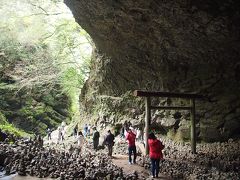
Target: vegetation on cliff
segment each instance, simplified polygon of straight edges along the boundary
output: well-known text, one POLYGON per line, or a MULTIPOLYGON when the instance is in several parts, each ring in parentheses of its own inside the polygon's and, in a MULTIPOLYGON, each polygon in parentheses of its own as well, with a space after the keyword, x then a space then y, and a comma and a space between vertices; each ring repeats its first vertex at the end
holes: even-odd
POLYGON ((22 129, 30 133, 44 133, 47 127, 53 128, 63 121, 69 121, 78 114, 78 99, 81 87, 87 77, 91 51, 90 39, 87 34, 74 20, 70 11, 66 8, 62 2, 42 1, 11 1, 5 2, 0 2, 1 7, 0 10, 1 17, 0 34, 0 97, 1 129, 10 129, 14 127, 22 129))

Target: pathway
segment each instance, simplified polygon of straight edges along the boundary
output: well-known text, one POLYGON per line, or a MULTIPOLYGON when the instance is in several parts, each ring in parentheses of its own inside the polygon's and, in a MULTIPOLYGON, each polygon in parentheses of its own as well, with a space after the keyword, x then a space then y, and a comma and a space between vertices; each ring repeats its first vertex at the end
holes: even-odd
MULTIPOLYGON (((119 167, 123 168, 124 173, 128 174, 129 173, 133 173, 135 170, 139 175, 139 176, 145 179, 152 179, 154 178, 150 178, 150 174, 149 176, 150 170, 146 170, 145 168, 141 166, 137 163, 138 164, 133 164, 129 165, 128 162, 128 156, 126 155, 114 155, 113 160, 112 158, 113 163, 119 167)), ((172 180, 166 176, 162 174, 160 174, 158 179, 167 180, 172 180)), ((154 179, 156 179, 155 177, 154 179)))

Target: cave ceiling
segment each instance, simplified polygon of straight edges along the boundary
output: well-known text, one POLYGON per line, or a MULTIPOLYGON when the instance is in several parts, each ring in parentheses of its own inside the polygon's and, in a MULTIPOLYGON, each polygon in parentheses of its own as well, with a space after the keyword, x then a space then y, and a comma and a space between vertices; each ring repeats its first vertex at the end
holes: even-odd
POLYGON ((223 54, 227 50, 231 54, 238 54, 239 44, 240 20, 240 2, 236 0, 219 1, 215 0, 198 1, 184 0, 147 0, 141 0, 137 1, 131 0, 65 0, 65 2, 71 9, 77 22, 89 33, 96 45, 99 51, 106 54, 114 59, 124 59, 138 61, 153 59, 158 59, 158 61, 200 61, 200 60, 213 62, 220 59, 218 54, 223 54))

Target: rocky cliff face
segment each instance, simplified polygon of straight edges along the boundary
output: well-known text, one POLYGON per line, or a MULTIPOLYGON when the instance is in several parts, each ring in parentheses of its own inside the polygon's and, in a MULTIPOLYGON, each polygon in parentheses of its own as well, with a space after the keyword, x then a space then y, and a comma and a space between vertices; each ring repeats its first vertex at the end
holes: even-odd
MULTIPOLYGON (((45 134, 48 127, 49 128, 55 128, 63 121, 70 121, 70 115, 69 111, 70 107, 70 102, 68 97, 60 92, 59 87, 56 87, 56 89, 49 92, 44 93, 40 92, 36 89, 32 90, 32 92, 25 90, 20 91, 17 93, 9 88, 4 88, 0 86, 1 93, 0 94, 0 124, 2 125, 1 119, 5 119, 16 127, 29 133, 36 134, 45 134)), ((0 83, 2 82, 0 77, 0 83)))
MULTIPOLYGON (((129 118, 142 120, 143 110, 142 106, 137 106, 141 100, 132 100, 122 103, 112 95, 125 99, 126 92, 136 89, 141 89, 177 92, 194 92, 209 96, 209 101, 201 101, 197 103, 198 134, 200 139, 208 141, 222 140, 239 135, 240 129, 240 35, 240 2, 236 0, 202 0, 198 1, 188 0, 170 0, 166 1, 152 0, 147 1, 143 0, 136 1, 132 0, 127 1, 119 0, 65 0, 66 4, 70 7, 77 21, 91 36, 96 46, 96 51, 93 57, 90 77, 87 81, 83 90, 81 98, 84 112, 88 114, 96 114, 96 119, 122 119, 129 118), (113 113, 116 108, 123 109, 119 116, 113 113)), ((189 131, 189 114, 185 112, 174 112, 153 112, 153 122, 167 130, 172 129, 174 135, 178 135, 182 138, 187 138, 189 131), (165 123, 164 118, 170 123, 165 123)), ((162 100, 153 103, 167 103, 162 100)), ((187 102, 173 101, 181 104, 187 102)))

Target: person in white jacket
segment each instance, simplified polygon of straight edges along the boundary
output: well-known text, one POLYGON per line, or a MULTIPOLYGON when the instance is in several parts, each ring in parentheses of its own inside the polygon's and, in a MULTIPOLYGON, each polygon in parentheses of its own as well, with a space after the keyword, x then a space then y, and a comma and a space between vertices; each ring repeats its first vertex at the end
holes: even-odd
POLYGON ((81 131, 80 131, 77 136, 78 148, 80 149, 80 153, 84 145, 85 141, 84 137, 81 131))

